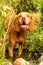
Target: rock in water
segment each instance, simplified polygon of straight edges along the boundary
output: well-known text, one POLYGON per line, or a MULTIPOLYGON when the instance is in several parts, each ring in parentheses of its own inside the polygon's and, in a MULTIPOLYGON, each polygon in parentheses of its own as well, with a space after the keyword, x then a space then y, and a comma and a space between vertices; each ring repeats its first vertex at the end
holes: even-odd
POLYGON ((14 61, 14 65, 30 65, 30 63, 22 58, 18 58, 14 61))

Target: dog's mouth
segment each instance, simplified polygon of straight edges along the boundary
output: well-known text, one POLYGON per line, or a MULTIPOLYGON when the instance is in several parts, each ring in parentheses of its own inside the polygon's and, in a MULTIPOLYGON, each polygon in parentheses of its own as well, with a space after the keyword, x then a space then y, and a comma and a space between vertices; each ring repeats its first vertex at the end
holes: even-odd
POLYGON ((21 25, 22 28, 27 29, 28 27, 28 25, 21 25))
POLYGON ((27 25, 24 21, 21 25, 21 28, 26 30, 28 27, 28 23, 27 25))

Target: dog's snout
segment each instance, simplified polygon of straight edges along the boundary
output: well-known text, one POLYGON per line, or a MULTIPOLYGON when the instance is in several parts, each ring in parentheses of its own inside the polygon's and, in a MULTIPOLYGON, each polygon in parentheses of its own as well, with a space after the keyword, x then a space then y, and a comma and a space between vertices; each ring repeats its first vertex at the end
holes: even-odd
POLYGON ((22 24, 25 25, 25 24, 24 20, 22 24))
POLYGON ((22 21, 25 22, 25 17, 22 17, 22 21))
POLYGON ((22 17, 22 24, 26 25, 25 24, 25 17, 22 17))

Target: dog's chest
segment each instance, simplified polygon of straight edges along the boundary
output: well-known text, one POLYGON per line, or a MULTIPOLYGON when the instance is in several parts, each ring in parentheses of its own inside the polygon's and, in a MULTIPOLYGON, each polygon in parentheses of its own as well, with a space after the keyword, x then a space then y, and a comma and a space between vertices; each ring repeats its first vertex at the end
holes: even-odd
POLYGON ((17 32, 13 30, 14 31, 10 31, 9 34, 9 38, 11 42, 12 38, 15 42, 21 42, 25 41, 26 37, 26 31, 22 31, 22 30, 19 32, 17 32))
POLYGON ((26 35, 26 31, 19 31, 21 32, 16 32, 16 34, 17 38, 22 37, 26 35))
POLYGON ((17 32, 16 35, 13 36, 16 37, 16 41, 19 42, 24 41, 26 38, 26 32, 22 31, 21 32, 17 32))

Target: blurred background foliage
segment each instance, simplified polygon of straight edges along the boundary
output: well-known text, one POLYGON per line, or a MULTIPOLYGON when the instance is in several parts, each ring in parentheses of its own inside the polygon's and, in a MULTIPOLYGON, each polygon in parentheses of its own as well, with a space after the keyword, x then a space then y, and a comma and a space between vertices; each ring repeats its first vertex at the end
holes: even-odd
MULTIPOLYGON (((27 32, 27 36, 24 46, 24 48, 28 49, 31 53, 31 54, 30 58, 32 55, 33 52, 35 54, 34 52, 37 52, 36 55, 34 55, 38 57, 38 53, 41 55, 43 55, 43 0, 0 0, 0 50, 1 48, 0 53, 0 62, 3 57, 3 53, 2 50, 3 52, 2 47, 2 43, 1 39, 4 34, 6 33, 5 29, 5 25, 4 27, 7 15, 10 10, 14 10, 14 13, 17 14, 21 12, 28 12, 33 16, 35 24, 35 30, 32 32, 27 31, 29 32, 27 32)), ((7 39, 6 43, 8 47, 8 42, 9 44, 8 40, 9 40, 7 36, 6 39, 7 39)), ((31 58, 31 59, 32 59, 33 58, 31 58)))

